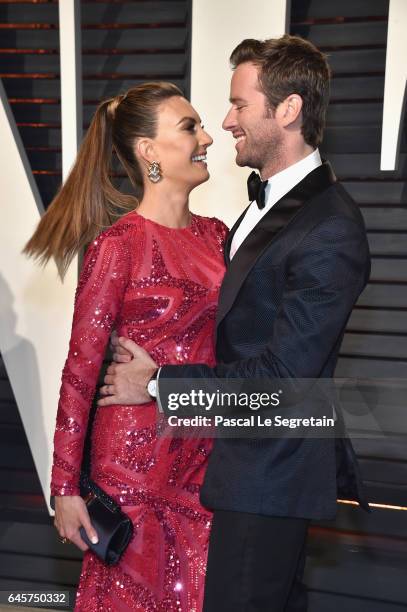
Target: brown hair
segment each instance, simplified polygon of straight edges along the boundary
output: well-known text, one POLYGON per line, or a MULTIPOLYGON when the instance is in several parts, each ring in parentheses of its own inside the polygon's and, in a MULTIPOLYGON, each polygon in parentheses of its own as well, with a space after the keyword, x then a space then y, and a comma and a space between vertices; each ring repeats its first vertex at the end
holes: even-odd
POLYGON ((54 256, 62 278, 74 256, 83 246, 89 243, 105 228, 109 226, 118 218, 136 207, 143 194, 143 174, 134 152, 134 140, 139 137, 155 137, 157 129, 157 113, 159 104, 172 96, 183 96, 182 92, 173 84, 164 82, 151 82, 135 86, 123 94, 103 101, 98 107, 78 153, 75 163, 67 179, 60 189, 40 221, 36 230, 24 249, 24 253, 37 259, 44 264, 54 256), (111 180, 112 153, 113 149, 124 168, 135 190, 135 195, 125 195, 115 188, 111 180))
POLYGON ((254 39, 244 39, 232 52, 230 59, 233 69, 245 62, 251 62, 259 67, 259 80, 260 86, 267 99, 269 107, 273 110, 289 95, 295 93, 301 96, 303 101, 302 114, 302 132, 305 142, 316 148, 322 140, 325 116, 329 98, 329 90, 330 70, 325 55, 318 50, 312 43, 300 37, 286 34, 280 38, 261 41, 254 39))

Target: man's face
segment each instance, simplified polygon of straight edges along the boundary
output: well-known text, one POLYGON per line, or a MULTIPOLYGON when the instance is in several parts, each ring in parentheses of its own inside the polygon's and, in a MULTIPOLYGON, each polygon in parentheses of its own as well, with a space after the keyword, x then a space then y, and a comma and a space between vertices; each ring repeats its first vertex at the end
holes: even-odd
POLYGON ((223 122, 222 127, 226 130, 231 132, 236 141, 235 147, 237 152, 236 163, 240 166, 247 166, 261 170, 266 169, 272 161, 279 157, 282 146, 283 134, 282 130, 274 117, 274 113, 269 109, 265 95, 261 90, 258 79, 258 67, 249 61, 237 66, 233 74, 231 82, 230 101, 232 105, 223 122))

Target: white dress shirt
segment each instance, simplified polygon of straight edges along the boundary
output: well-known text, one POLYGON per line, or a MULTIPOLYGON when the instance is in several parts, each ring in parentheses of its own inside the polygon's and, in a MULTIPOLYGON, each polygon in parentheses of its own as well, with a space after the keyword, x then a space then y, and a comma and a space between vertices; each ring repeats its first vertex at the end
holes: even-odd
POLYGON ((245 239, 258 223, 260 220, 272 207, 276 203, 312 171, 322 164, 320 154, 318 148, 311 153, 301 160, 281 171, 268 179, 268 183, 265 189, 265 205, 263 209, 259 209, 256 201, 252 202, 233 237, 230 252, 230 258, 231 260, 245 239))

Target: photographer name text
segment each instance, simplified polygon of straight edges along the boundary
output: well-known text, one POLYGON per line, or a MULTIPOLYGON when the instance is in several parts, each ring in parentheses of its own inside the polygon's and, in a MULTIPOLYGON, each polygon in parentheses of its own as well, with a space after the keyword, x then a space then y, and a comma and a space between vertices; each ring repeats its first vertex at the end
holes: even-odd
POLYGON ((263 417, 259 414, 253 415, 246 417, 226 417, 218 415, 211 417, 199 415, 191 417, 179 417, 174 415, 168 416, 168 424, 172 427, 226 427, 230 428, 249 427, 284 427, 289 429, 318 427, 322 428, 335 426, 335 420, 324 416, 320 418, 313 417, 301 418, 288 418, 278 415, 271 417, 263 417))

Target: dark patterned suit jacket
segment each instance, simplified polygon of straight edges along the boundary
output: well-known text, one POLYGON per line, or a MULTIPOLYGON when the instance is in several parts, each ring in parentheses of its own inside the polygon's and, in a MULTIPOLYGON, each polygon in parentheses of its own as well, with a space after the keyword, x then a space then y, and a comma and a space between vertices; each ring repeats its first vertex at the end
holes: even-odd
MULTIPOLYGON (((168 378, 260 378, 275 379, 333 378, 339 349, 351 310, 368 280, 370 271, 370 258, 364 223, 358 207, 336 179, 329 162, 325 162, 308 175, 268 211, 244 241, 231 261, 228 255, 232 239, 244 213, 231 230, 226 247, 227 271, 221 289, 217 322, 217 365, 214 369, 202 364, 163 367, 160 374, 160 396, 168 378)), ((337 439, 286 438, 255 440, 233 439, 216 439, 201 493, 201 503, 210 508, 282 516, 328 519, 335 517, 337 496, 357 500, 367 509, 361 485, 357 461, 349 438, 344 437, 337 439)))

